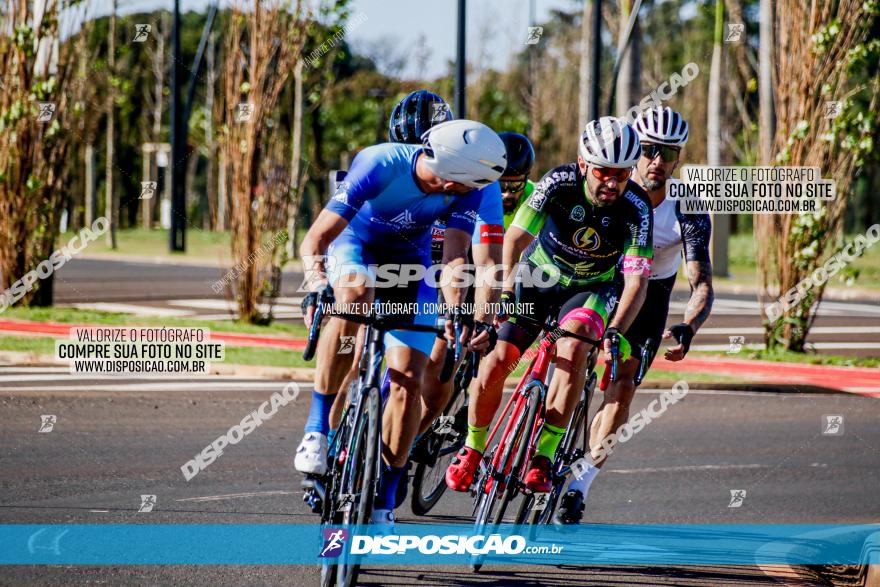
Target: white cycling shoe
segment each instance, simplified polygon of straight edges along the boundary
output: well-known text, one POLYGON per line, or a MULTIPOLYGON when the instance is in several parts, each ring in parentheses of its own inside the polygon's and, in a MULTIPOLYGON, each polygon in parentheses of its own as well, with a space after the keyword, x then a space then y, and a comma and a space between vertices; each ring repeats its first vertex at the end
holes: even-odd
POLYGON ((326 436, 317 432, 307 432, 297 449, 294 461, 294 464, 297 471, 308 474, 323 475, 327 469, 327 461, 328 441, 326 436))

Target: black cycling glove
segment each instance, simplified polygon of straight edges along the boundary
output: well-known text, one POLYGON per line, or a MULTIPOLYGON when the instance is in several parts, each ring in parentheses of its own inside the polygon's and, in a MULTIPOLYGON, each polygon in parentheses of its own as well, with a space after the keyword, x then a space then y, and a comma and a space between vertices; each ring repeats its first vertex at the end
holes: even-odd
POLYGON ((689 325, 685 323, 681 323, 671 326, 669 330, 674 338, 682 345, 685 356, 689 350, 690 344, 695 334, 693 328, 689 325))
POLYGON ((489 342, 485 353, 491 352, 494 348, 498 339, 497 332, 493 325, 480 321, 476 321, 475 324, 474 337, 484 332, 489 332, 489 342))

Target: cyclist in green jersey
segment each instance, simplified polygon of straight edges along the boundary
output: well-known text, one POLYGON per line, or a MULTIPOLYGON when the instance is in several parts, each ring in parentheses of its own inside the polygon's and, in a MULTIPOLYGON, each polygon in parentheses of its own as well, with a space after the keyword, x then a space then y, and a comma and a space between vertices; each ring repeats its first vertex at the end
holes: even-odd
POLYGON ((523 134, 511 132, 503 132, 498 134, 505 144, 508 160, 507 166, 503 175, 499 181, 501 189, 505 231, 509 228, 520 205, 530 197, 534 189, 534 183, 528 179, 530 172, 535 160, 534 148, 528 138, 523 134))
MULTIPOLYGON (((501 304, 515 306, 514 312, 532 320, 510 318, 499 328, 497 345, 482 364, 477 382, 471 390, 467 441, 446 472, 446 483, 452 490, 467 491, 486 447, 487 431, 499 406, 505 379, 541 331, 539 324, 552 315, 564 329, 595 339, 604 338, 605 361, 610 362, 611 338, 619 335, 622 359, 628 358, 629 345, 620 333, 626 331, 640 309, 644 299, 653 256, 652 243, 653 214, 646 192, 629 178, 642 150, 635 129, 618 118, 604 117, 588 124, 579 144, 579 161, 554 168, 543 177, 525 204, 519 208, 504 241, 505 288, 501 304), (525 274, 538 277, 539 285, 519 287, 519 296, 513 292, 519 258, 525 259, 525 274), (624 286, 617 306, 617 275, 620 262, 624 286)), ((530 467, 523 482, 534 492, 549 492, 552 460, 585 381, 589 344, 573 338, 560 338, 556 344, 556 369, 547 395, 545 420, 530 467)), ((618 380, 605 392, 614 396, 634 387, 633 381, 618 380)))

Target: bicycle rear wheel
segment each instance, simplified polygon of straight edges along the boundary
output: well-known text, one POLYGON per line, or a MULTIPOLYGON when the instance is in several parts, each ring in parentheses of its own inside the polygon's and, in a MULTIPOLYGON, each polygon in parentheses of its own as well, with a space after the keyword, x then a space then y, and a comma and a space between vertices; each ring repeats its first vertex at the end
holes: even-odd
MULTIPOLYGON (((349 526, 356 526, 369 523, 378 479, 381 450, 381 396, 378 387, 371 387, 362 397, 359 404, 355 426, 349 445, 350 449, 343 470, 340 497, 351 500, 347 507, 342 507, 340 523, 349 526)), ((335 568, 335 583, 338 587, 351 587, 355 585, 360 566, 358 557, 347 554, 342 554, 335 568)))
POLYGON ((427 433, 435 437, 425 440, 434 446, 428 445, 438 453, 433 465, 421 463, 417 466, 412 480, 413 494, 411 500, 411 507, 414 514, 421 516, 428 514, 438 502, 446 491, 445 472, 455 454, 463 445, 467 421, 466 390, 459 390, 443 413, 442 418, 452 418, 449 431, 441 434, 436 433, 433 429, 427 433))

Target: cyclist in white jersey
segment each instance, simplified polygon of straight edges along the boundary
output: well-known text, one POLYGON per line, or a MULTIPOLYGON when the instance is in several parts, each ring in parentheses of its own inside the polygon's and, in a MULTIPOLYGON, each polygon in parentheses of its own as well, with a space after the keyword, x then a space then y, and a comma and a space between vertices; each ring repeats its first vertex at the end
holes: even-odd
MULTIPOLYGON (((688 140, 688 124, 679 113, 666 107, 647 110, 638 117, 634 124, 642 146, 642 155, 637 164, 634 178, 647 192, 653 206, 654 221, 653 242, 654 257, 646 298, 641 310, 626 333, 633 350, 632 357, 620 365, 619 377, 632 378, 637 374, 642 348, 648 347, 648 365, 661 339, 675 338, 677 343, 665 351, 665 358, 670 361, 681 361, 688 351, 693 336, 709 315, 714 298, 709 247, 711 224, 708 214, 683 214, 677 201, 666 198, 667 184, 680 181, 671 177, 678 164, 681 150, 688 140), (691 290, 691 296, 684 314, 684 321, 664 330, 672 290, 681 262, 683 251, 686 262, 686 271, 691 290)), ((580 521, 589 487, 606 461, 607 456, 574 477, 554 517, 555 524, 575 524, 580 521)), ((630 393, 605 393, 604 401, 591 427, 590 446, 596 449, 601 443, 601 421, 606 418, 615 421, 619 411, 623 410, 627 421, 629 407, 635 392, 634 386, 630 393)))

